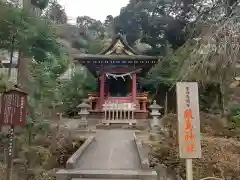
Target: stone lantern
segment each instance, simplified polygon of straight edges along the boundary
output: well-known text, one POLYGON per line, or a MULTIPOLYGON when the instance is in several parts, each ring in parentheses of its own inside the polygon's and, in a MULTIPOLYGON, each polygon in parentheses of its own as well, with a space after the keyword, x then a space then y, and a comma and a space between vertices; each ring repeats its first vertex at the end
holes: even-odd
POLYGON ((149 108, 151 111, 150 115, 152 116, 151 125, 151 129, 153 129, 157 128, 162 127, 162 125, 159 119, 159 118, 161 114, 159 111, 159 110, 163 108, 155 102, 157 101, 155 100, 154 100, 152 105, 149 106, 149 108))
POLYGON ((88 111, 91 107, 90 105, 84 102, 82 103, 76 107, 80 108, 80 110, 78 114, 80 115, 80 121, 78 126, 80 127, 78 128, 87 128, 88 124, 87 119, 88 114, 89 116, 89 111, 88 111))
POLYGON ((157 141, 161 141, 161 134, 162 124, 160 119, 159 118, 161 114, 159 111, 159 110, 163 108, 160 105, 156 104, 156 100, 154 100, 152 105, 149 106, 149 108, 151 111, 150 115, 152 116, 151 122, 150 127, 151 125, 151 133, 149 134, 149 138, 152 140, 157 141))

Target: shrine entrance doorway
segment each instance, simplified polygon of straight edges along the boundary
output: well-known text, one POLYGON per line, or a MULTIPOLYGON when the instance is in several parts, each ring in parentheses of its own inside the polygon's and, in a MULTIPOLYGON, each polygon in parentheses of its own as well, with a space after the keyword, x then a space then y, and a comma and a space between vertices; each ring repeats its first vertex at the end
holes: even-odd
POLYGON ((108 96, 113 97, 124 97, 129 96, 132 90, 132 81, 130 77, 128 76, 129 77, 119 78, 114 78, 112 77, 107 79, 106 82, 108 89, 108 96))

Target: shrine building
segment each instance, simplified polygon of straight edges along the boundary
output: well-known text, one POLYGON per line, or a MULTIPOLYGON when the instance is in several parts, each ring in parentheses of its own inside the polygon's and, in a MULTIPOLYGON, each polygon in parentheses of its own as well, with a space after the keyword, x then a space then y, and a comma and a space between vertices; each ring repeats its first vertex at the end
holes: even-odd
MULTIPOLYGON (((98 88, 97 92, 92 92, 87 95, 91 105, 90 114, 92 114, 104 116, 104 109, 107 103, 116 104, 119 106, 123 104, 135 104, 132 118, 136 119, 147 118, 148 114, 147 104, 148 102, 148 92, 144 92, 141 88, 139 83, 140 77, 144 77, 149 70, 154 65, 158 62, 158 57, 142 55, 134 51, 128 44, 123 35, 117 34, 110 45, 110 46, 105 49, 97 55, 87 54, 82 54, 74 56, 74 59, 78 61, 82 65, 86 67, 94 76, 98 78, 98 88)), ((117 112, 117 118, 119 119, 124 117, 117 112)))

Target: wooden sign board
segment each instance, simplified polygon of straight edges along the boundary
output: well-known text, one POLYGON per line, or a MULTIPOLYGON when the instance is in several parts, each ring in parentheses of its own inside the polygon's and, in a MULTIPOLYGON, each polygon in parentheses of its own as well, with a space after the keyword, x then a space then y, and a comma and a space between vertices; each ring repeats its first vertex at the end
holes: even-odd
POLYGON ((21 126, 25 125, 26 117, 27 96, 27 93, 24 92, 19 90, 14 89, 3 93, 1 99, 0 118, 0 124, 3 125, 17 126, 21 126))
POLYGON ((178 123, 178 132, 179 146, 180 158, 192 159, 193 158, 201 158, 200 125, 199 105, 198 84, 194 82, 178 82, 176 86, 177 94, 177 101, 178 123))

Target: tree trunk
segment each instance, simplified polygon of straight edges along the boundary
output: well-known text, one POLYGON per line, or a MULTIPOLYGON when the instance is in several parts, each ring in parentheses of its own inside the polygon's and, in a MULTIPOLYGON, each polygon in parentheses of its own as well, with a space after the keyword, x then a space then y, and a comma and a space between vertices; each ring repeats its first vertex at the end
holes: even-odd
POLYGON ((13 61, 14 47, 15 39, 15 35, 13 35, 11 43, 10 58, 10 64, 8 70, 8 79, 12 78, 11 77, 11 73, 13 61))
POLYGON ((28 92, 29 76, 30 75, 29 68, 28 66, 30 62, 29 63, 30 59, 29 58, 25 58, 24 55, 23 51, 19 50, 18 67, 18 76, 17 81, 21 88, 28 92))
POLYGON ((224 89, 222 84, 220 84, 218 85, 219 93, 219 98, 218 99, 219 103, 219 107, 222 119, 224 116, 225 118, 225 107, 224 102, 225 104, 224 99, 224 89))

